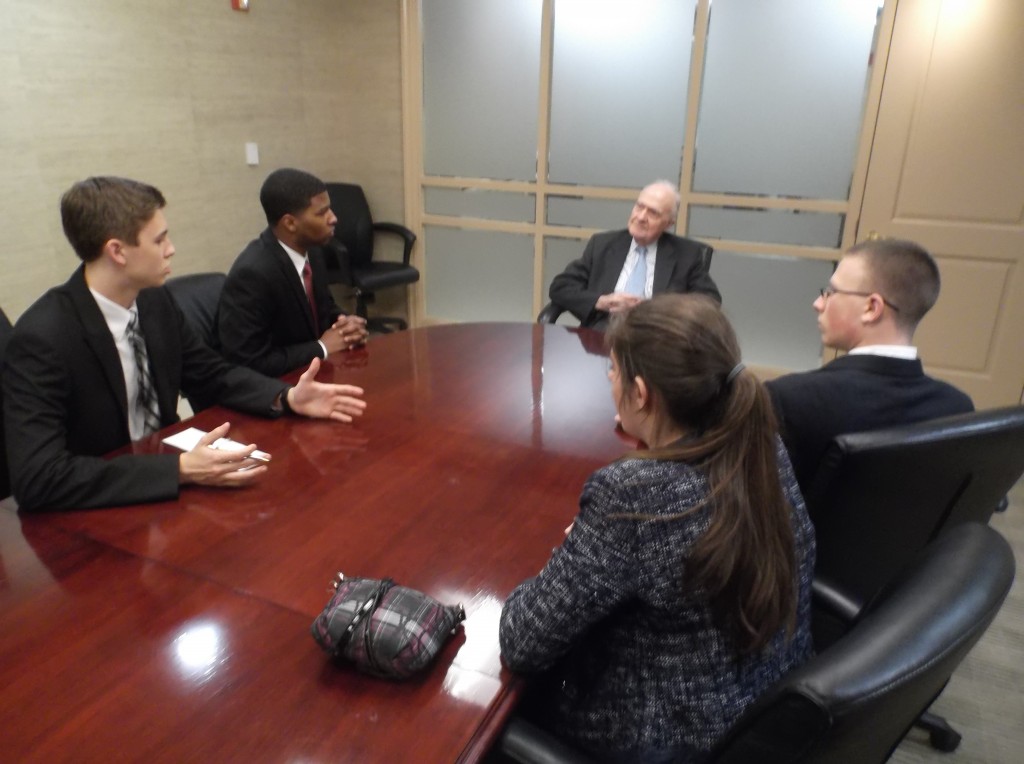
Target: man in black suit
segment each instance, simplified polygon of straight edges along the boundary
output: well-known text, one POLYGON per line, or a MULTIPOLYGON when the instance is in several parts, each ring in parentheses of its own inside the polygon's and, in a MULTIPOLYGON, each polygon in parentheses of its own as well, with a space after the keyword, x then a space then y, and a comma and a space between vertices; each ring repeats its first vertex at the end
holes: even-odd
POLYGON ((83 508, 174 499, 184 483, 232 487, 248 485, 268 468, 252 457, 255 444, 238 451, 217 450, 210 445, 230 431, 228 422, 209 432, 192 451, 179 454, 128 454, 109 459, 101 457, 178 420, 176 410, 180 389, 247 412, 273 417, 287 412, 348 422, 365 408, 360 387, 316 383, 319 361, 314 361, 294 387, 226 362, 198 338, 163 285, 170 272, 170 258, 175 254, 163 212, 164 196, 152 186, 121 178, 95 177, 75 184, 60 199, 64 232, 83 263, 65 284, 48 291, 18 319, 6 350, 3 377, 7 448, 13 493, 22 510, 83 508))
POLYGON ((554 278, 549 289, 550 299, 576 316, 584 327, 604 329, 612 315, 626 311, 640 301, 665 292, 694 292, 706 294, 721 302, 720 293, 704 267, 700 254, 701 244, 666 232, 675 223, 679 207, 679 195, 674 186, 666 181, 656 181, 642 190, 631 213, 627 229, 597 234, 590 239, 581 258, 570 263, 563 272, 554 278))
POLYGON ((230 271, 221 294, 218 312, 218 333, 221 351, 229 359, 271 376, 279 376, 316 358, 325 359, 328 354, 362 344, 368 337, 364 318, 344 315, 331 296, 320 247, 331 241, 336 220, 325 184, 310 173, 286 167, 269 174, 261 189, 260 198, 269 226, 241 252, 230 271))
POLYGON ((789 452, 798 482, 806 489, 831 441, 838 435, 912 423, 974 410, 970 397, 951 385, 925 375, 912 338, 917 325, 938 299, 940 287, 939 269, 930 254, 914 242, 889 239, 864 242, 851 248, 840 261, 828 285, 814 302, 823 344, 848 353, 814 371, 783 376, 767 383, 779 418, 782 437, 789 452))

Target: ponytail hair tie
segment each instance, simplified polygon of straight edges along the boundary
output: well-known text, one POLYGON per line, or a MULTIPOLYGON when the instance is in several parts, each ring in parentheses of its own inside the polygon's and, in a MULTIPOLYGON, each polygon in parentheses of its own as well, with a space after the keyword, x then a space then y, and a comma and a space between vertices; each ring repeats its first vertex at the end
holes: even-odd
POLYGON ((745 367, 744 363, 741 362, 736 364, 728 374, 725 381, 725 385, 730 385, 733 381, 745 367))

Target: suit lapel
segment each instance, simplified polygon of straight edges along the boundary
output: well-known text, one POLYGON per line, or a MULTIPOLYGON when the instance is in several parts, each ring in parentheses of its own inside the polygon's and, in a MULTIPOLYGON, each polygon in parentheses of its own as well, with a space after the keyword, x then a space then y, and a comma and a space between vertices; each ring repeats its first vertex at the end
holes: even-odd
POLYGON ((98 361, 108 384, 111 393, 119 403, 118 409, 122 418, 121 424, 126 434, 128 431, 127 408, 127 396, 123 370, 118 352, 113 338, 104 318, 89 289, 84 277, 84 266, 80 266, 67 283, 69 293, 80 324, 83 328, 86 342, 98 361))
POLYGON ((288 286, 293 298, 297 303, 299 312, 305 317, 307 325, 314 337, 319 338, 320 334, 318 327, 314 325, 314 321, 304 285, 290 257, 268 228, 261 235, 268 250, 273 253, 274 259, 284 281, 288 286))
POLYGON ((652 294, 656 295, 667 291, 677 264, 678 259, 676 255, 675 247, 671 238, 664 234, 658 239, 652 294))
POLYGON ((608 294, 614 291, 629 252, 633 237, 627 231, 622 232, 609 246, 605 260, 605 267, 596 286, 597 291, 601 294, 608 294))

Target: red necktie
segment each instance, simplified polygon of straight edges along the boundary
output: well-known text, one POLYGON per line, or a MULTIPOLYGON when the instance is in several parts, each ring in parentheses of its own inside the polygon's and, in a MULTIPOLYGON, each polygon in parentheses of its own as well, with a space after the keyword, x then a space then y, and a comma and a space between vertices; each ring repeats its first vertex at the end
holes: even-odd
POLYGON ((319 326, 317 309, 314 294, 311 269, 308 258, 303 267, 302 274, 305 290, 310 307, 315 329, 319 333, 319 326))

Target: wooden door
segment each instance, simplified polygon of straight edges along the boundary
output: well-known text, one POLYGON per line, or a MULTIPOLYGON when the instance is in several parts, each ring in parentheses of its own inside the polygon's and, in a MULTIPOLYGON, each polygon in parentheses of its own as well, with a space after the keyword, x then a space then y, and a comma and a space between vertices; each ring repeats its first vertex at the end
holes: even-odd
POLYGON ((899 0, 884 81, 857 239, 874 234, 917 240, 937 257, 944 282, 938 304, 923 321, 915 338, 929 373, 948 380, 971 395, 979 409, 1022 402, 1024 387, 1024 44, 1024 4, 1019 0, 899 0))

